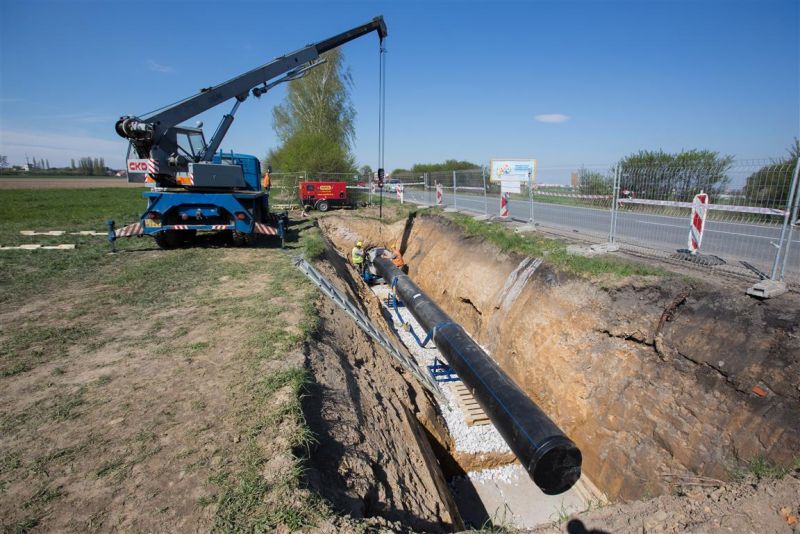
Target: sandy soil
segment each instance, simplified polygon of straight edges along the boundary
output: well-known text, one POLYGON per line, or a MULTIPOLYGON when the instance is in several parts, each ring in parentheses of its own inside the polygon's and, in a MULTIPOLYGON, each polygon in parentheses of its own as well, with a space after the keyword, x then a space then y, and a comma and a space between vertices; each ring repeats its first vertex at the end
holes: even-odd
POLYGON ((800 533, 800 472, 796 473, 781 480, 752 480, 740 483, 719 485, 713 484, 683 488, 687 491, 681 495, 666 495, 654 499, 614 505, 572 516, 561 524, 534 530, 537 534, 568 532, 577 534, 589 532, 650 533, 800 533))
MULTIPOLYGON (((764 458, 787 466, 797 457, 799 398, 796 387, 798 374, 800 298, 791 294, 775 301, 755 302, 737 289, 691 283, 680 277, 624 280, 606 279, 594 283, 542 266, 523 287, 514 282, 514 271, 524 258, 503 252, 477 238, 466 238, 452 225, 423 217, 408 225, 402 221, 386 227, 365 219, 330 216, 320 222, 341 251, 347 251, 356 238, 374 246, 402 239, 414 279, 485 346, 510 374, 581 446, 587 471, 612 498, 629 500, 660 494, 668 514, 657 524, 667 531, 672 523, 699 530, 720 528, 719 516, 691 514, 679 521, 680 510, 691 510, 692 491, 672 503, 669 493, 675 490, 672 476, 711 477, 716 485, 729 478, 739 462, 764 458), (450 275, 451 258, 466 257, 456 278, 450 275), (516 291, 504 291, 509 280, 516 291)), ((784 498, 798 488, 790 478, 779 482, 752 485, 731 483, 717 494, 737 495, 728 511, 740 506, 748 516, 747 529, 772 522, 758 510, 760 502, 772 510, 796 511, 796 500, 784 498), (771 484, 787 489, 781 498, 771 484)), ((644 501, 619 510, 620 521, 629 516, 636 531, 637 506, 647 506, 644 501)), ((623 528, 612 518, 605 518, 612 530, 623 528)))

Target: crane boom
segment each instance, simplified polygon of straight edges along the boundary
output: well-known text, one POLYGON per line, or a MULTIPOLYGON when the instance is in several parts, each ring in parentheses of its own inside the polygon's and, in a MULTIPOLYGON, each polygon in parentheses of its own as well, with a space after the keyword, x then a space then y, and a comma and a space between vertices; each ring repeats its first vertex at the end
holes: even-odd
POLYGON ((321 64, 320 55, 373 31, 377 32, 381 41, 388 35, 383 17, 379 16, 366 23, 319 42, 307 46, 278 58, 218 85, 203 89, 198 93, 181 101, 141 117, 123 116, 116 122, 116 131, 120 136, 129 140, 138 157, 154 161, 154 168, 158 169, 156 181, 171 183, 178 172, 187 170, 189 162, 207 162, 220 145, 231 124, 239 103, 247 99, 250 94, 259 97, 277 84, 298 78, 315 66, 321 64), (182 134, 202 139, 202 130, 178 126, 183 122, 233 98, 237 100, 232 111, 224 116, 213 137, 207 145, 202 140, 202 148, 192 146, 196 143, 180 143, 178 136, 182 134), (279 80, 267 83, 281 76, 279 80), (193 148, 187 149, 186 144, 193 148))

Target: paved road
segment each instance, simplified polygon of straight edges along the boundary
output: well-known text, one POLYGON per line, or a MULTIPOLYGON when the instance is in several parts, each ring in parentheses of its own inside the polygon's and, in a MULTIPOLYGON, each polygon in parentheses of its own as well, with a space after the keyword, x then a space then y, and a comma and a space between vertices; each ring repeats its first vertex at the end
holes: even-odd
MULTIPOLYGON (((706 226, 701 249, 703 253, 716 255, 731 263, 747 261, 763 271, 770 272, 776 251, 775 244, 780 238, 780 225, 767 225, 714 221, 708 220, 706 226)), ((689 228, 688 218, 623 211, 618 212, 616 239, 620 242, 649 247, 670 252, 687 247, 689 228)), ((579 233, 607 239, 611 217, 610 210, 534 202, 534 221, 543 225, 563 228, 579 233)), ((800 276, 800 232, 794 232, 786 271, 794 276, 800 276)), ((457 208, 483 214, 485 205, 483 196, 459 195, 454 199, 457 208)), ((527 201, 511 200, 509 204, 509 213, 514 219, 528 220, 531 208, 527 201)), ((422 192, 406 190, 405 198, 417 202, 429 202, 429 195, 422 192)), ((488 201, 489 214, 499 213, 499 197, 490 197, 488 201)), ((453 206, 453 195, 446 193, 443 198, 445 206, 453 206)))

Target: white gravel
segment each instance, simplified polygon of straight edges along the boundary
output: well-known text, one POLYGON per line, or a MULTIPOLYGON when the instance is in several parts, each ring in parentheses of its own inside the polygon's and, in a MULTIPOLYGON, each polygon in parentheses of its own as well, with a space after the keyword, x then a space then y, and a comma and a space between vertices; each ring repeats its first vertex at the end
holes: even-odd
POLYGON ((517 464, 510 464, 505 466, 466 473, 467 477, 474 482, 483 482, 491 480, 511 484, 517 485, 521 479, 527 481, 528 477, 527 473, 521 465, 517 464))
MULTIPOLYGON (((449 409, 444 406, 439 406, 443 415, 458 452, 471 453, 501 452, 510 452, 509 447, 494 426, 490 424, 470 427, 466 425, 464 414, 458 405, 454 389, 455 382, 442 382, 440 386, 450 405, 449 409)), ((401 340, 422 368, 423 372, 428 373, 426 366, 432 364, 435 358, 444 359, 433 343, 429 342, 425 348, 419 346, 410 331, 404 328, 402 324, 398 321, 394 310, 391 306, 387 306, 384 299, 392 294, 389 285, 372 285, 372 290, 391 314, 394 328, 401 340)), ((425 338, 426 333, 406 307, 397 308, 405 323, 411 326, 421 341, 425 338)))

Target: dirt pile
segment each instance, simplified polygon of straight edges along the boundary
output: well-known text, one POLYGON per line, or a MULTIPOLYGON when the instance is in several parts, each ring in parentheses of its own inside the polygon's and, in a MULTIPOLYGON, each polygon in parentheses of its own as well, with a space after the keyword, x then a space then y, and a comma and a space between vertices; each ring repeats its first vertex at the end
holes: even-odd
MULTIPOLYGON (((780 480, 766 480, 706 487, 695 487, 680 495, 665 495, 653 499, 618 505, 614 505, 572 517, 566 524, 567 532, 644 532, 653 533, 758 532, 798 532, 800 521, 800 480, 793 475, 780 480)), ((562 524, 533 530, 538 534, 564 532, 562 524)))
POLYGON ((398 223, 384 229, 373 221, 329 216, 321 224, 341 251, 348 251, 356 237, 381 246, 401 238, 413 279, 485 347, 510 375, 579 445, 584 455, 584 470, 612 498, 632 499, 668 492, 674 474, 694 474, 726 480, 737 461, 763 456, 781 465, 791 462, 800 448, 800 392, 797 388, 800 353, 800 299, 795 293, 774 301, 757 302, 736 291, 682 279, 659 277, 591 281, 552 270, 543 262, 504 252, 478 238, 464 237, 459 228, 440 217, 417 217, 412 224, 398 223))

